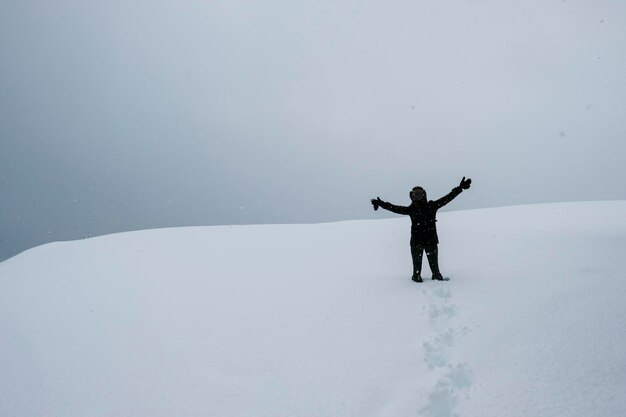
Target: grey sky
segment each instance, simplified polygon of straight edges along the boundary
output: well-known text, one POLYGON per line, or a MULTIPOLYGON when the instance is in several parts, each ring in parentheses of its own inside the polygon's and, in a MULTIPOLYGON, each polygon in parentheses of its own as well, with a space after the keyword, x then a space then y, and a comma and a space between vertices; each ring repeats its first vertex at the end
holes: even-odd
POLYGON ((465 175, 475 180, 472 189, 454 202, 450 210, 540 202, 626 198, 625 140, 626 136, 626 3, 619 1, 266 1, 58 1, 3 2, 0 6, 0 259, 43 242, 134 229, 187 225, 304 222, 381 217, 367 202, 374 196, 407 205, 409 188, 423 184, 432 199, 443 195, 465 175))

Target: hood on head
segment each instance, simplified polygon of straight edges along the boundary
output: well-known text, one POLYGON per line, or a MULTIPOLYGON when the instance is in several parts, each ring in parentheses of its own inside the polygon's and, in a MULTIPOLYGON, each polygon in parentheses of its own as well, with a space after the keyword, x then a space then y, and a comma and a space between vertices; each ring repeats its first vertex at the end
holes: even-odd
POLYGON ((423 187, 417 186, 410 191, 409 195, 412 201, 415 202, 426 202, 427 200, 427 196, 426 192, 423 187))

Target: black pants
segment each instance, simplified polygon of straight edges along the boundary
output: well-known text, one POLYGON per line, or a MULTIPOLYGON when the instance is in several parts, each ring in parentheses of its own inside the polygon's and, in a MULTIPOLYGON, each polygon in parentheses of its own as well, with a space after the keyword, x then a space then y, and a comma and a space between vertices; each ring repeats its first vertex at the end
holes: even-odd
POLYGON ((413 262, 413 274, 421 276, 422 262, 423 252, 426 251, 427 257, 431 271, 435 277, 436 276, 441 275, 438 264, 438 244, 431 244, 429 245, 421 245, 411 246, 411 251, 413 262))

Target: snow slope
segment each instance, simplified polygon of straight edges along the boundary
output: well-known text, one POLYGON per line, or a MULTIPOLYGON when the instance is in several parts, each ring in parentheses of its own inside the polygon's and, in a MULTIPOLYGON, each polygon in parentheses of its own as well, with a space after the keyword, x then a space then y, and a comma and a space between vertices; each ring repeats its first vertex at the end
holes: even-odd
MULTIPOLYGON (((505 416, 622 417, 626 411, 626 201, 533 205, 439 214, 440 266, 450 282, 410 282, 409 218, 319 224, 184 228, 141 231, 40 246, 0 264, 0 417, 143 416, 361 416, 505 416)), ((430 276, 426 259, 423 276, 430 276)))

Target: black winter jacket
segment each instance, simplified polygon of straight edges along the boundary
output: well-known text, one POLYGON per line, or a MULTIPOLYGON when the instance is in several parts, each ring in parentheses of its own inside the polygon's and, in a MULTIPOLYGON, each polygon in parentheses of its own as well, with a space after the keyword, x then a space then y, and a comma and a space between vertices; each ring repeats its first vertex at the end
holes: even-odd
POLYGON ((411 237, 410 246, 439 244, 436 227, 436 214, 439 209, 449 203, 463 191, 461 187, 454 187, 450 193, 438 200, 418 203, 413 202, 408 206, 399 206, 383 201, 379 202, 379 206, 387 210, 398 214, 409 215, 412 223, 411 230, 411 237))

